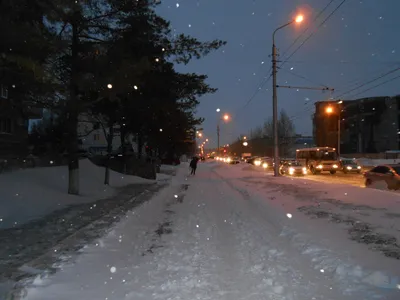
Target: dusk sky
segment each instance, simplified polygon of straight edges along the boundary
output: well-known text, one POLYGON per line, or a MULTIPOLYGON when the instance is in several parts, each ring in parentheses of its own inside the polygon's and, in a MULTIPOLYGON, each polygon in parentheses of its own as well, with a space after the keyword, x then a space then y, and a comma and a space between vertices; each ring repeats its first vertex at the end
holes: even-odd
MULTIPOLYGON (((259 125, 272 116, 272 80, 261 86, 270 75, 271 61, 272 33, 274 29, 286 23, 298 12, 303 13, 306 19, 302 24, 290 25, 277 33, 276 44, 280 52, 282 62, 307 39, 303 45, 282 67, 278 73, 278 84, 309 87, 320 87, 327 86, 335 89, 332 97, 336 97, 393 69, 400 66, 400 38, 398 38, 400 0, 347 0, 321 27, 320 25, 337 7, 344 0, 183 0, 179 1, 163 0, 157 11, 170 22, 176 32, 189 34, 201 40, 221 39, 227 41, 227 45, 221 49, 198 61, 192 61, 188 66, 178 66, 179 71, 202 73, 209 76, 208 84, 219 89, 217 93, 203 97, 197 113, 206 119, 204 123, 204 133, 212 142, 212 146, 216 145, 216 128, 217 118, 216 107, 234 116, 230 122, 221 126, 221 144, 231 142, 241 134, 248 134, 250 129, 259 125), (331 2, 330 6, 315 20, 320 11, 331 2), (301 37, 296 44, 289 48, 301 33, 301 37), (259 88, 258 94, 249 101, 259 88)), ((284 109, 293 120, 298 134, 312 135, 312 125, 311 118, 316 101, 327 100, 331 97, 329 92, 314 90, 278 89, 278 102, 279 110, 284 109)), ((400 75, 400 71, 392 74, 343 96, 346 100, 379 95, 393 96, 400 93, 400 78, 376 88, 374 86, 400 75)))

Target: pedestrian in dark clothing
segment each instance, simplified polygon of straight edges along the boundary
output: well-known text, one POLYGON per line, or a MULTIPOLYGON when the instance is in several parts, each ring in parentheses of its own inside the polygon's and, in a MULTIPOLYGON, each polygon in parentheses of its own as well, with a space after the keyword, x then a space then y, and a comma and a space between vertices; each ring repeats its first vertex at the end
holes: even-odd
POLYGON ((190 163, 191 173, 191 175, 195 175, 197 167, 198 160, 197 157, 193 157, 190 163))

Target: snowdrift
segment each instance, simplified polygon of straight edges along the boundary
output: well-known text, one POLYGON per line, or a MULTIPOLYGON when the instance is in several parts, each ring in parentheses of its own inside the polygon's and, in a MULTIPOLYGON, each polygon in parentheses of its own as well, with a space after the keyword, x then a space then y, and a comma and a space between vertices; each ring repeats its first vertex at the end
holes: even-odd
POLYGON ((110 170, 110 186, 103 185, 104 177, 104 168, 94 165, 87 159, 80 161, 80 196, 67 195, 68 179, 68 170, 66 166, 27 169, 8 173, 0 174, 0 229, 7 228, 20 225, 33 219, 41 217, 55 210, 63 208, 69 205, 93 201, 106 198, 111 196, 116 192, 115 188, 122 187, 131 184, 153 184, 157 181, 145 179, 135 176, 123 175, 110 170))

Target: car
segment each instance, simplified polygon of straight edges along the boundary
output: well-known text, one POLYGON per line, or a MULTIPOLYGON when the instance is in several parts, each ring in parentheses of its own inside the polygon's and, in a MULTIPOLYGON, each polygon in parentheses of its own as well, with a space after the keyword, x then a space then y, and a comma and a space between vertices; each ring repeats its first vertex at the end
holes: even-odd
POLYGON ((260 157, 256 156, 253 156, 255 157, 252 157, 248 159, 247 158, 247 163, 254 165, 256 160, 260 157))
POLYGON ((341 166, 340 164, 341 169, 345 174, 350 173, 359 173, 359 175, 362 171, 362 168, 356 161, 352 159, 347 159, 349 160, 341 160, 341 166))
POLYGON ((280 167, 280 173, 283 175, 293 175, 302 176, 307 174, 308 172, 307 167, 297 161, 285 161, 280 167))
POLYGON ((240 158, 236 157, 229 157, 226 162, 230 164, 239 164, 240 162, 240 158))
POLYGON ((400 163, 395 165, 379 165, 364 173, 365 181, 365 186, 370 187, 375 184, 383 183, 390 190, 400 190, 400 163))

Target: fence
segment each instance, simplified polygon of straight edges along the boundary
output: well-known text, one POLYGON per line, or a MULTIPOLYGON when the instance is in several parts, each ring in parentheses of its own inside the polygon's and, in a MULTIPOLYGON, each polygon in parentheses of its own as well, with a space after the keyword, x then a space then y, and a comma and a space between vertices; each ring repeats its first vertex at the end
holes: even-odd
POLYGON ((31 155, 24 158, 0 158, 0 173, 8 172, 25 169, 29 168, 42 167, 49 167, 67 165, 68 161, 66 157, 60 156, 54 156, 38 157, 31 155))

